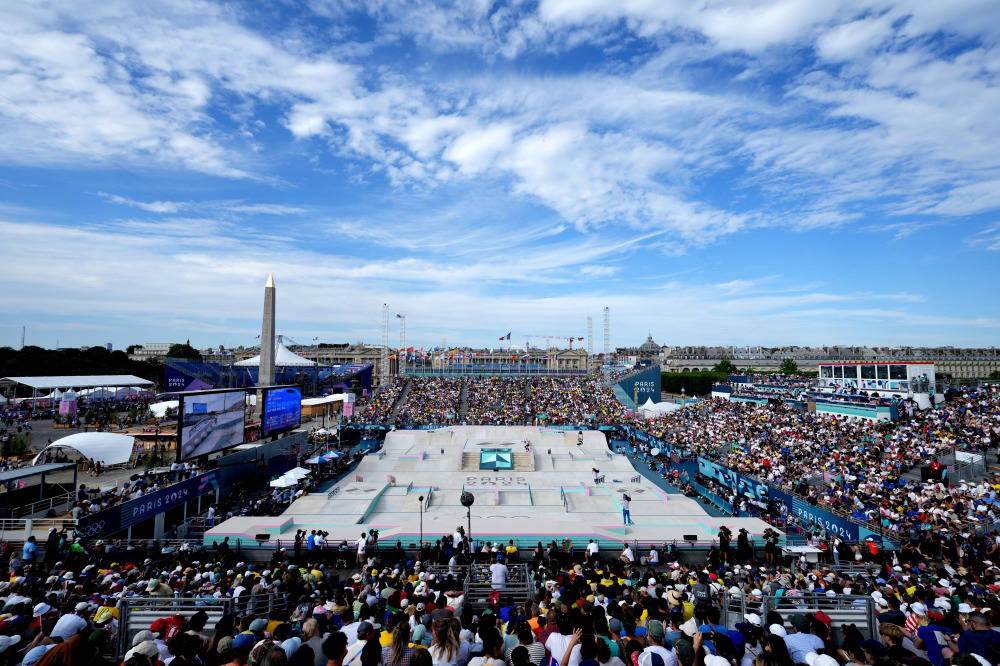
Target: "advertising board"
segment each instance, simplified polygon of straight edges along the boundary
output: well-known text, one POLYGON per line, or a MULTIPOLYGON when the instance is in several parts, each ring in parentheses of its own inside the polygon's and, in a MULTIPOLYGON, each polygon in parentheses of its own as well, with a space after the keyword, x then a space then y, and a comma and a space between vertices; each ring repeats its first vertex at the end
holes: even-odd
POLYGON ((661 371, 660 366, 652 366, 637 375, 624 380, 618 384, 630 400, 637 399, 639 407, 649 400, 657 404, 661 399, 661 371))

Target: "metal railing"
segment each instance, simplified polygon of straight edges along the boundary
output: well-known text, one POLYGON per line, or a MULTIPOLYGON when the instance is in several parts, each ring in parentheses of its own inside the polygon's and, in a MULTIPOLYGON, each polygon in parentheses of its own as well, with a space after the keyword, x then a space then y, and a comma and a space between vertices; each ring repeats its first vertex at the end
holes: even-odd
POLYGON ((116 657, 121 658, 130 647, 134 636, 140 631, 148 628, 158 618, 168 618, 175 614, 180 614, 188 618, 196 612, 203 610, 209 616, 203 631, 212 632, 220 618, 225 614, 232 614, 235 601, 231 598, 189 598, 127 597, 120 600, 119 613, 120 617, 118 633, 114 640, 113 650, 116 657))
POLYGON ((498 591, 505 601, 516 604, 520 604, 532 597, 534 590, 534 584, 530 567, 526 564, 508 564, 508 574, 506 583, 494 589, 492 582, 492 574, 489 566, 485 564, 475 564, 468 567, 464 584, 465 602, 478 605, 489 603, 490 595, 498 591))
POLYGON ((853 624, 866 638, 873 638, 878 636, 874 600, 868 595, 838 595, 830 598, 822 594, 808 593, 802 596, 777 596, 749 597, 742 594, 732 594, 725 592, 722 597, 721 606, 722 611, 721 622, 728 628, 735 628, 735 625, 745 621, 744 615, 748 613, 757 613, 764 618, 769 611, 776 611, 786 620, 793 613, 815 613, 821 611, 831 619, 831 629, 838 633, 844 625, 853 624))
POLYGON ((71 491, 63 494, 44 499, 24 505, 13 508, 12 514, 14 518, 19 518, 28 517, 41 512, 51 509, 66 510, 74 501, 75 493, 71 491))
POLYGON ((47 533, 50 528, 61 529, 66 529, 71 532, 76 529, 77 521, 70 518, 9 518, 0 520, 0 538, 8 541, 20 539, 24 540, 35 532, 47 533))

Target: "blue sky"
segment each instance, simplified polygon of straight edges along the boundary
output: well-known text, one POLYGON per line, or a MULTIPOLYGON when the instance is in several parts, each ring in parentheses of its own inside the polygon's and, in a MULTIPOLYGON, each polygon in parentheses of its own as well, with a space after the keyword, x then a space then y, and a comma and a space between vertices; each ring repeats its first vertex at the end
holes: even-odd
POLYGON ((601 348, 601 308, 611 307, 613 345, 638 344, 648 332, 665 344, 842 344, 986 346, 1000 334, 1000 302, 993 290, 1000 272, 1000 4, 983 0, 932 3, 788 0, 462 2, 316 0, 302 3, 215 3, 187 0, 174 3, 54 3, 0 6, 0 254, 5 269, 0 308, 0 344, 17 346, 23 324, 30 344, 55 345, 191 340, 194 344, 253 344, 259 325, 263 282, 272 271, 278 285, 278 331, 300 341, 379 341, 382 302, 407 315, 408 343, 492 345, 505 331, 584 336, 589 314, 601 348))

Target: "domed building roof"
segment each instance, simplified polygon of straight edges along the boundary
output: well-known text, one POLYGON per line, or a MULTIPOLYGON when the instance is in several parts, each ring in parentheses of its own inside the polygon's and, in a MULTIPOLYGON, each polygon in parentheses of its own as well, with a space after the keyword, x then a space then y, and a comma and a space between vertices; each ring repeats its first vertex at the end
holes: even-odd
POLYGON ((652 339, 651 334, 647 338, 647 339, 639 348, 639 353, 647 353, 656 354, 660 352, 660 346, 652 339))

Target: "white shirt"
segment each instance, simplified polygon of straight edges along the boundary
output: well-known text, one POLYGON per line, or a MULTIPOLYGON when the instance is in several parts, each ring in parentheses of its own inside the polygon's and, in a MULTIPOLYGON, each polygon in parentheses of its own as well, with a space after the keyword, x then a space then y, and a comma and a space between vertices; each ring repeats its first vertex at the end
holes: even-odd
POLYGON ((508 568, 501 561, 493 564, 490 568, 492 575, 492 585, 495 589, 498 585, 501 587, 505 585, 508 573, 508 568))
POLYGON ((366 540, 363 536, 357 540, 357 550, 358 554, 364 554, 366 547, 366 540))
POLYGON ((587 552, 591 554, 597 554, 598 552, 598 546, 596 542, 590 542, 587 547, 587 552))
MULTIPOLYGON (((572 637, 553 632, 546 640, 545 646, 549 651, 556 663, 560 663, 572 637)), ((574 646, 570 655, 568 666, 579 666, 581 660, 580 651, 580 644, 574 646)))
POLYGON ((347 638, 347 645, 351 645, 357 641, 357 633, 360 622, 354 621, 352 623, 342 626, 341 631, 347 638))
POLYGON ((346 653, 342 662, 344 666, 360 666, 360 654, 367 642, 366 640, 360 640, 350 645, 346 653))
POLYGON ((621 557, 625 559, 630 562, 634 561, 634 556, 629 546, 625 546, 627 547, 624 549, 621 557))

